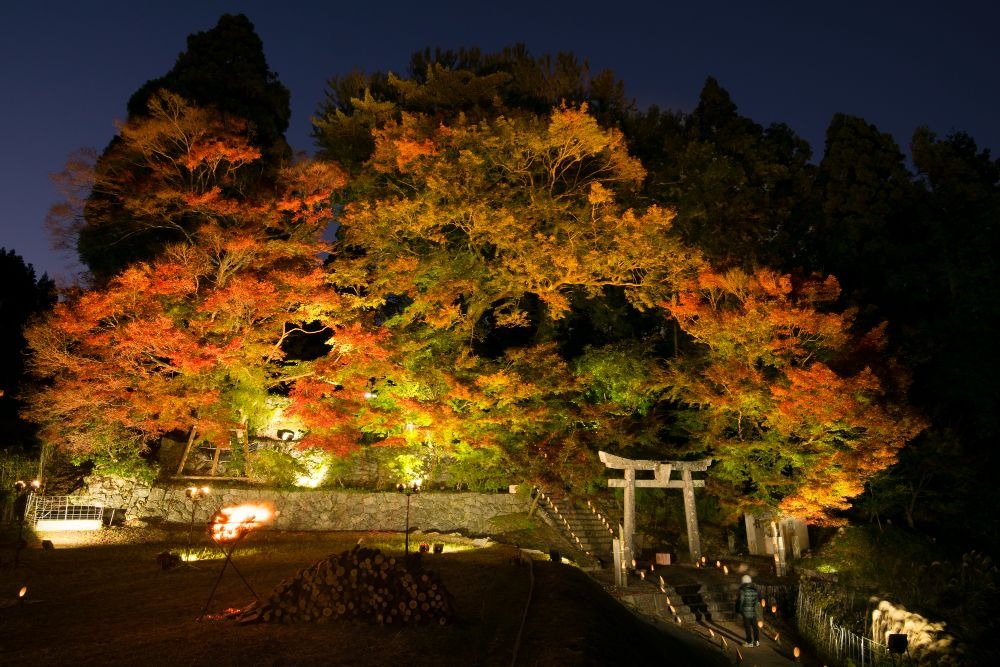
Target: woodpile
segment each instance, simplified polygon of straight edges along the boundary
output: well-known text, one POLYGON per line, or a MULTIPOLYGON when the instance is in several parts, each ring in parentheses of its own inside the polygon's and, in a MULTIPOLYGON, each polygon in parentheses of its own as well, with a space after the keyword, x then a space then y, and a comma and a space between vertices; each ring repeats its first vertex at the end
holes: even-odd
POLYGON ((346 618, 357 618, 384 625, 433 622, 444 625, 452 619, 452 606, 449 594, 436 576, 419 568, 419 557, 410 562, 415 565, 409 567, 400 559, 383 554, 380 550, 357 547, 329 556, 280 583, 262 604, 254 603, 236 615, 236 620, 242 623, 263 622, 307 622, 324 623, 346 618))

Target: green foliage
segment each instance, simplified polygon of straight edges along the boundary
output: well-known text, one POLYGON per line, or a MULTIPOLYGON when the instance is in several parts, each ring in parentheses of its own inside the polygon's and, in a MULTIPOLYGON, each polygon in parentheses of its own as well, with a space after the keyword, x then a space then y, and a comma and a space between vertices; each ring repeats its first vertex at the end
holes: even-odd
POLYGON ((38 473, 39 465, 38 457, 29 456, 9 450, 0 450, 0 489, 5 490, 12 489, 17 480, 28 482, 35 478, 38 473))
POLYGON ((247 467, 247 476, 249 480, 281 488, 292 488, 300 478, 308 474, 308 470, 305 464, 290 453, 276 449, 265 448, 258 450, 251 455, 247 467))
POLYGON ((397 479, 398 483, 402 483, 406 485, 416 482, 422 482, 427 472, 427 463, 426 458, 418 453, 404 453, 395 455, 389 463, 388 467, 392 475, 397 479))
POLYGON ((128 479, 151 485, 157 478, 159 474, 158 465, 150 461, 135 449, 124 445, 114 451, 110 450, 98 451, 87 454, 73 454, 69 459, 73 465, 93 464, 93 473, 128 479))
POLYGON ((627 344, 600 348, 590 348, 574 361, 574 371, 583 377, 587 387, 586 397, 594 403, 610 403, 618 406, 623 413, 647 414, 657 402, 662 386, 654 384, 658 371, 659 360, 637 345, 627 344))
POLYGON ((521 531, 531 531, 538 527, 537 521, 526 513, 517 513, 515 514, 502 515, 491 518, 489 522, 492 531, 499 533, 511 533, 521 531))
POLYGON ((464 443, 457 445, 447 466, 448 473, 455 484, 476 491, 493 491, 499 488, 503 488, 517 481, 513 476, 513 466, 502 450, 493 448, 474 448, 464 443))

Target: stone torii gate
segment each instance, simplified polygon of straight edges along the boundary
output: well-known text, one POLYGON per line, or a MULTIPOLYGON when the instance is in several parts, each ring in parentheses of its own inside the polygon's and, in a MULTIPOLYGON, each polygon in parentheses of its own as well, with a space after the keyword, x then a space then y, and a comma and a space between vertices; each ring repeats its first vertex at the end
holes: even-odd
POLYGON ((610 469, 624 469, 624 479, 608 479, 608 486, 614 488, 625 488, 623 538, 627 553, 632 554, 635 528, 635 488, 680 488, 683 492, 685 514, 691 561, 701 560, 700 540, 695 502, 694 488, 705 486, 704 480, 694 480, 691 473, 707 471, 713 459, 705 459, 694 461, 660 461, 627 459, 600 450, 599 459, 610 469), (636 470, 653 470, 654 479, 636 479, 636 470), (673 470, 681 471, 681 480, 670 480, 671 474, 673 470))

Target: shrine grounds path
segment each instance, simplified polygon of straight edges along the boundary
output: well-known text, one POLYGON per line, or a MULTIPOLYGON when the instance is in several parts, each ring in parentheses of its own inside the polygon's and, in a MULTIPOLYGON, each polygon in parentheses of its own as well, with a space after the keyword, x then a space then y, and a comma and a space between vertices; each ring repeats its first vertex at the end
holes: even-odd
MULTIPOLYGON (((765 626, 760 631, 760 647, 743 648, 744 632, 741 620, 734 621, 716 614, 713 618, 680 624, 666 620, 642 616, 662 632, 695 646, 708 646, 725 656, 727 664, 748 667, 790 667, 796 665, 812 665, 819 666, 824 664, 800 640, 793 625, 785 614, 768 613, 765 617, 765 626), (800 650, 799 659, 793 657, 796 645, 800 650)), ((718 585, 729 579, 713 567, 697 568, 687 565, 672 565, 656 569, 656 574, 663 577, 668 585, 699 583, 706 585, 718 585)), ((611 595, 620 597, 622 592, 615 589, 612 572, 607 569, 589 573, 611 595)), ((636 593, 641 591, 658 589, 652 576, 644 582, 632 576, 627 592, 636 593)), ((777 578, 760 573, 751 568, 755 582, 778 583, 777 578)))

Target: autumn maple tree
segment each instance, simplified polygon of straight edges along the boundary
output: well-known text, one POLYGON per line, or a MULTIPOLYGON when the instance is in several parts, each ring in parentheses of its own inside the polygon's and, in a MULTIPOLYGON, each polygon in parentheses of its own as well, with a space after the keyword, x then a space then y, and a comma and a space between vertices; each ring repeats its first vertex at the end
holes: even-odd
POLYGON ((366 420, 398 438, 406 439, 405 424, 413 424, 424 441, 447 451, 454 446, 499 447, 526 466, 548 458, 589 458, 581 436, 599 422, 593 407, 580 399, 583 390, 568 359, 557 350, 555 328, 571 311, 573 301, 602 300, 609 289, 619 290, 639 309, 653 307, 655 295, 666 296, 673 281, 689 267, 693 254, 670 237, 671 211, 654 206, 634 210, 624 203, 645 174, 640 164, 629 155, 620 133, 601 127, 586 109, 562 106, 547 115, 515 114, 474 122, 460 117, 447 123, 436 115, 403 112, 377 129, 364 195, 346 203, 338 237, 345 252, 331 265, 332 279, 343 292, 356 291, 358 304, 381 309, 385 328, 392 334, 395 367, 366 420), (399 412, 395 418, 374 415, 377 407, 399 412), (368 281, 363 292, 354 285, 361 278, 368 281))
POLYGON ((736 270, 721 274, 706 267, 663 306, 695 344, 695 350, 670 362, 671 395, 696 411, 688 448, 711 455, 716 461, 710 476, 712 487, 734 507, 763 510, 779 509, 786 514, 820 522, 834 520, 834 513, 863 491, 865 482, 895 461, 899 449, 925 426, 902 402, 901 372, 883 373, 884 325, 857 337, 852 333, 853 313, 830 310, 840 291, 834 277, 798 279, 763 269, 751 274, 736 270))
MULTIPOLYGON (((345 184, 345 176, 335 165, 305 161, 283 168, 273 189, 250 191, 239 186, 261 155, 248 141, 245 122, 192 106, 173 94, 162 94, 152 103, 150 116, 125 124, 119 136, 123 151, 141 162, 142 184, 106 173, 95 174, 95 187, 117 187, 116 194, 136 226, 158 225, 175 231, 178 236, 150 261, 136 262, 99 287, 71 295, 27 331, 36 375, 48 384, 32 401, 28 416, 43 424, 45 437, 73 451, 121 456, 140 450, 153 439, 169 431, 195 429, 200 436, 217 443, 229 441, 232 432, 262 427, 295 379, 315 373, 315 355, 290 355, 291 343, 310 338, 331 357, 378 358, 376 338, 359 330, 351 307, 327 283, 322 261, 329 248, 321 238, 331 219, 330 193, 345 184)), ((350 384, 342 376, 328 382, 350 384)))
POLYGON ((437 65, 423 82, 388 78, 398 94, 377 100, 368 92, 337 113, 337 126, 369 128, 371 149, 351 142, 352 181, 332 162, 303 160, 262 181, 257 178, 260 157, 247 122, 164 93, 153 98, 148 114, 123 125, 114 154, 130 164, 104 160, 93 174, 90 221, 112 220, 111 231, 156 239, 147 258, 60 304, 53 315, 28 330, 38 374, 50 384, 32 403, 31 416, 45 425, 47 436, 83 452, 137 448, 166 432, 192 429, 215 442, 261 430, 279 414, 312 444, 344 456, 365 447, 394 447, 410 476, 442 464, 479 468, 481 480, 550 477, 587 480, 601 473, 595 449, 640 450, 643 458, 712 457, 711 485, 731 510, 774 509, 817 520, 846 505, 923 425, 905 408, 881 350, 883 327, 858 336, 852 312, 836 310, 836 280, 796 279, 769 270, 718 272, 673 229, 675 212, 640 198, 645 171, 618 130, 602 126, 586 105, 561 104, 543 114, 517 107, 493 107, 481 91, 506 79, 450 74, 437 65), (113 216, 92 215, 101 201, 114 202, 113 216), (335 220, 338 239, 327 244, 322 235, 335 220), (447 107, 445 93, 474 106, 447 107))

